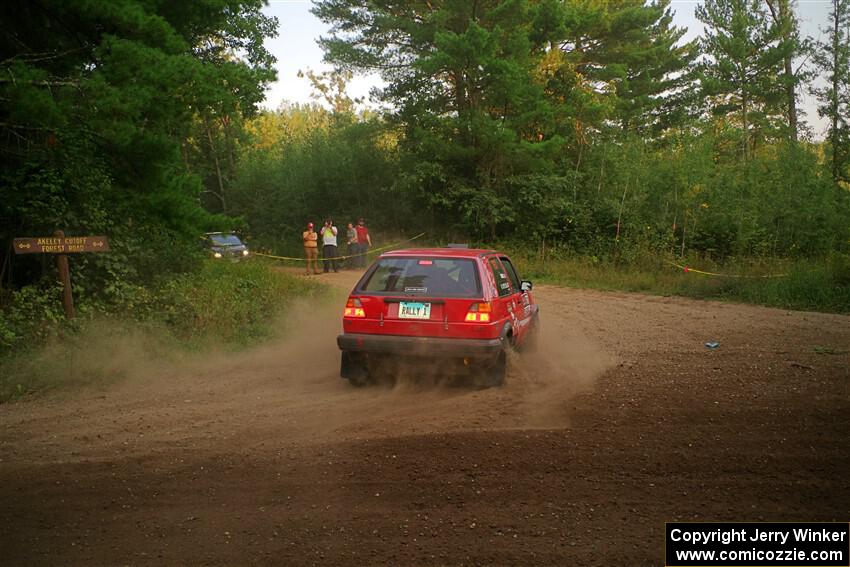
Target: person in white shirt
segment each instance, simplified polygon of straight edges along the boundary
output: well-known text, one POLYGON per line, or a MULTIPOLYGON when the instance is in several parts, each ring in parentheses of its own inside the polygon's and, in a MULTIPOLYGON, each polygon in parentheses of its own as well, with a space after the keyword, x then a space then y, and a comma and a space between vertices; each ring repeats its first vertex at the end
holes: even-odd
POLYGON ((322 239, 323 272, 328 273, 330 268, 335 272, 339 271, 338 267, 337 252, 337 237, 338 229, 333 224, 332 220, 328 219, 321 230, 320 235, 322 239))

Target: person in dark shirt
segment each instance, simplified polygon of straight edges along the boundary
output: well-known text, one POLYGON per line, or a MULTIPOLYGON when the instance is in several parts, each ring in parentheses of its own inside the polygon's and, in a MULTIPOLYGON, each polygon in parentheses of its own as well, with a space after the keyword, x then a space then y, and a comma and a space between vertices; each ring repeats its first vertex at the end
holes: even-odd
POLYGON ((347 245, 346 252, 347 259, 345 261, 345 267, 348 268, 355 267, 356 263, 356 258, 352 257, 357 253, 357 233, 352 222, 347 224, 346 245, 347 245))

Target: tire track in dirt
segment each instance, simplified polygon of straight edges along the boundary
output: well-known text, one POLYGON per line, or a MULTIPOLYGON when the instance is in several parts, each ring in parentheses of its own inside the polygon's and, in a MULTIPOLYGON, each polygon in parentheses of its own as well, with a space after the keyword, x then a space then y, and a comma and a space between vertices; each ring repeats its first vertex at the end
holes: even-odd
MULTIPOLYGON (((244 353, 214 355, 153 373, 148 367, 108 390, 9 406, 3 429, 30 429, 28 443, 10 447, 16 456, 35 461, 111 458, 115 455, 144 455, 152 450, 163 451, 190 443, 194 449, 214 450, 227 439, 277 439, 289 444, 318 444, 353 439, 454 431, 562 427, 568 421, 562 402, 591 384, 594 378, 612 364, 612 359, 565 322, 552 317, 543 323, 546 328, 539 353, 513 358, 507 387, 485 391, 440 384, 420 384, 402 378, 396 386, 354 389, 338 377, 339 352, 335 340, 342 324, 337 300, 327 305, 298 305, 290 311, 285 338, 244 353)), ((341 290, 354 284, 353 274, 341 272, 332 283, 341 290)))
POLYGON ((332 305, 299 305, 291 319, 289 337, 246 352, 142 367, 114 386, 0 406, 0 556, 9 564, 506 564, 657 565, 661 561, 664 521, 679 519, 744 520, 845 520, 850 516, 846 440, 850 434, 850 317, 796 312, 739 305, 537 286, 545 331, 540 357, 513 359, 506 387, 483 391, 402 382, 398 387, 354 389, 338 378, 339 306, 356 275, 344 273, 318 277, 341 289, 332 305), (716 352, 704 348, 707 339, 722 343, 716 352), (819 355, 816 346, 845 354, 819 355))

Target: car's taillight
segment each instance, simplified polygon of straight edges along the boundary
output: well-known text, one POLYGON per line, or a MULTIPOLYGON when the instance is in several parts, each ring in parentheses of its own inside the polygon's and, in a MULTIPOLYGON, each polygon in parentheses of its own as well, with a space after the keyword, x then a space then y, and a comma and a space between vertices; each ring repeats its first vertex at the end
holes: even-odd
POLYGON ((466 322, 490 323, 490 319, 491 307, 490 303, 473 303, 470 307, 465 319, 466 322))
POLYGON ((344 317, 365 318, 365 312, 359 299, 355 298, 349 298, 346 305, 344 313, 344 317))

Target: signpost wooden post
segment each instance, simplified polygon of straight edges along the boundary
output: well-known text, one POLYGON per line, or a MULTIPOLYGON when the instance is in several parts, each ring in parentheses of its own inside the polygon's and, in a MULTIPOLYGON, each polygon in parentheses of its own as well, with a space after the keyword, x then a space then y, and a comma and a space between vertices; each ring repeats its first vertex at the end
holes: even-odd
POLYGON ((75 314, 71 284, 69 262, 67 253, 106 252, 110 250, 107 237, 101 236, 66 237, 63 230, 57 230, 52 237, 16 238, 13 242, 13 248, 16 254, 48 253, 57 255, 57 266, 59 274, 59 279, 63 286, 62 300, 66 318, 70 319, 74 318, 75 314))
MULTIPOLYGON (((56 258, 57 262, 58 273, 59 279, 63 286, 62 301, 66 318, 71 319, 75 317, 75 312, 71 285, 69 261, 66 254, 58 254, 56 258)), ((58 229, 53 235, 64 240, 64 232, 58 229)))

